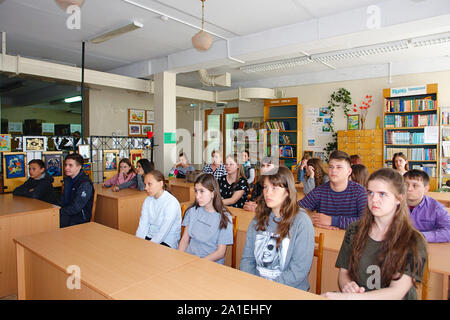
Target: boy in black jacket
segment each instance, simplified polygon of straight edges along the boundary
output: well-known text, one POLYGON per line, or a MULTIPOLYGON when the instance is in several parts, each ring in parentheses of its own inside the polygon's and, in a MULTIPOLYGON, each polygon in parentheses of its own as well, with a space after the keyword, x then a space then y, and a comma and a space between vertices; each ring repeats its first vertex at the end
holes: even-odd
POLYGON ((82 166, 84 161, 81 155, 73 153, 67 156, 64 165, 64 169, 66 177, 64 179, 64 191, 61 195, 58 205, 61 205, 60 214, 60 228, 88 222, 90 221, 92 212, 94 189, 93 185, 90 179, 82 170, 82 166))
POLYGON ((18 187, 13 191, 13 195, 18 196, 22 196, 36 199, 52 203, 54 202, 52 197, 53 195, 53 186, 52 184, 54 180, 52 176, 45 171, 45 166, 43 161, 38 159, 30 161, 28 165, 30 178, 22 185, 18 187))

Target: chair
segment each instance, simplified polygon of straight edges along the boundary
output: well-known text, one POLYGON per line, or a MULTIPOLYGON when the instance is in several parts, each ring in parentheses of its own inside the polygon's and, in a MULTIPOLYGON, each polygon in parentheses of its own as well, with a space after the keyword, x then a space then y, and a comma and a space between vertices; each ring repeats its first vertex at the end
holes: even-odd
MULTIPOLYGON (((182 204, 181 207, 181 219, 183 220, 185 212, 186 212, 187 206, 186 204, 182 204)), ((185 227, 183 226, 181 226, 181 238, 183 235, 185 227)))
POLYGON ((232 258, 231 267, 236 269, 236 265, 237 253, 236 254, 237 246, 236 240, 237 238, 237 216, 232 216, 233 230, 233 237, 232 254, 232 258))
POLYGON ((94 190, 93 201, 91 217, 90 222, 94 222, 95 220, 96 203, 97 199, 97 193, 94 188, 94 190))
POLYGON ((428 258, 424 268, 424 271, 422 279, 422 295, 421 299, 424 300, 428 300, 428 295, 429 279, 429 275, 428 258))
POLYGON ((321 288, 322 270, 323 254, 324 238, 324 234, 320 232, 319 236, 315 236, 315 243, 318 247, 314 249, 314 256, 317 257, 316 279, 316 294, 320 295, 321 293, 321 288))

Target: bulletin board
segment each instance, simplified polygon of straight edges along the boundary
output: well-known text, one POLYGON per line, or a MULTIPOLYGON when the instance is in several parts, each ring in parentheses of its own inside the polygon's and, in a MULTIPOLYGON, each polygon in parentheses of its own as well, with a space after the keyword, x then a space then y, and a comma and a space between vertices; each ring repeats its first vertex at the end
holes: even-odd
POLYGON ((154 111, 152 110, 132 109, 128 109, 128 136, 141 137, 146 137, 148 136, 147 132, 154 132, 154 111))

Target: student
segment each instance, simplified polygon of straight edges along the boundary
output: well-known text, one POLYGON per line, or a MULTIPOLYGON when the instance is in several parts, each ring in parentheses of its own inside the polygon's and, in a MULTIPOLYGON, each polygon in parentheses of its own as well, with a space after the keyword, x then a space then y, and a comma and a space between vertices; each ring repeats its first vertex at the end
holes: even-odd
POLYGON ((178 159, 176 163, 172 168, 170 172, 176 176, 176 178, 184 178, 186 177, 186 173, 190 171, 195 171, 195 168, 191 165, 190 165, 186 155, 185 153, 180 153, 178 159))
POLYGON ((355 164, 351 166, 352 172, 350 178, 350 180, 360 184, 361 185, 366 188, 367 186, 367 182, 369 175, 369 173, 367 167, 362 164, 355 164))
POLYGON ((160 171, 154 170, 144 176, 145 189, 148 195, 143 204, 138 228, 136 232, 137 237, 167 246, 172 248, 177 249, 180 238, 181 226, 181 208, 177 199, 167 191, 168 188, 165 182, 164 176, 160 171))
POLYGON ((351 173, 350 159, 347 153, 337 150, 332 152, 329 158, 329 167, 328 174, 330 181, 316 188, 299 201, 299 206, 312 211, 316 211, 317 213, 312 214, 312 221, 315 226, 328 229, 346 229, 350 223, 360 219, 363 211, 367 204, 367 193, 364 187, 355 182, 348 180, 351 173))
POLYGON ((221 152, 217 150, 213 150, 211 154, 212 158, 212 163, 210 164, 206 164, 203 168, 203 173, 207 173, 211 174, 217 179, 223 176, 227 175, 226 167, 225 166, 222 162, 222 156, 221 152))
POLYGON ((224 205, 231 206, 239 208, 243 208, 244 205, 247 199, 247 196, 249 192, 249 187, 246 179, 243 173, 242 166, 238 165, 237 155, 229 155, 226 159, 226 165, 227 175, 219 178, 218 181, 219 186, 224 205))
POLYGON ((139 160, 138 160, 136 164, 136 174, 133 179, 120 185, 119 187, 120 191, 122 189, 130 188, 134 186, 140 191, 144 191, 145 189, 144 176, 151 171, 154 170, 154 164, 148 160, 143 158, 139 160))
POLYGON ((102 187, 107 188, 113 186, 112 190, 117 192, 118 191, 125 188, 136 188, 135 171, 129 159, 127 158, 122 158, 119 163, 119 173, 113 177, 103 182, 102 187), (131 181, 134 183, 127 183, 131 181))
POLYGON ((268 175, 276 173, 278 167, 275 166, 274 162, 271 157, 265 156, 261 161, 261 176, 259 179, 257 183, 255 183, 252 192, 251 197, 249 201, 245 202, 243 209, 245 210, 254 212, 256 208, 256 201, 258 197, 262 195, 263 188, 262 183, 262 176, 264 175, 268 175))
POLYGON ((291 171, 285 167, 279 167, 278 172, 272 175, 262 175, 262 182, 264 186, 263 196, 258 198, 255 217, 248 228, 245 246, 240 263, 240 270, 283 284, 307 291, 309 288, 308 275, 312 264, 314 252, 314 229, 310 219, 304 210, 299 208, 296 203, 296 193, 294 177, 291 171))
POLYGON ((64 167, 64 172, 66 176, 64 179, 64 192, 62 193, 58 203, 61 207, 60 212, 60 227, 62 228, 83 223, 89 222, 91 218, 94 192, 94 188, 89 176, 85 174, 82 168, 84 161, 81 155, 74 153, 69 155, 65 158, 64 167))
POLYGON ((243 165, 244 174, 247 180, 248 185, 252 185, 255 179, 255 169, 253 165, 251 163, 249 159, 249 152, 246 150, 241 153, 243 162, 242 167, 243 165))
POLYGON ((32 160, 28 163, 29 173, 29 179, 25 183, 18 187, 13 191, 13 195, 18 196, 22 196, 36 199, 51 203, 54 203, 53 196, 53 186, 52 184, 54 180, 52 176, 45 170, 45 165, 43 161, 39 159, 34 159, 36 160, 32 160))
POLYGON ((351 165, 359 164, 363 164, 362 163, 360 156, 357 154, 353 155, 351 155, 350 158, 351 165))
POLYGON ((421 282, 427 257, 427 245, 423 236, 413 227, 409 218, 409 214, 405 199, 405 185, 401 174, 390 168, 382 168, 371 174, 368 183, 368 205, 361 220, 351 224, 347 230, 335 265, 339 269, 338 283, 342 293, 326 292, 324 296, 333 299, 418 299, 415 288, 417 282, 421 282))
POLYGON ((406 200, 409 207, 409 215, 414 226, 417 229, 421 232, 428 242, 450 242, 450 216, 444 206, 433 198, 425 195, 425 192, 428 192, 429 188, 429 177, 427 173, 421 170, 414 169, 405 173, 404 176, 406 188, 406 200))
POLYGON ((312 158, 308 160, 307 159, 306 174, 303 180, 304 193, 307 194, 315 188, 329 181, 329 178, 326 172, 327 172, 321 160, 317 158, 312 158))
POLYGON ((304 154, 300 163, 298 167, 297 175, 297 179, 299 183, 303 182, 304 180, 304 176, 306 175, 306 171, 307 161, 312 158, 311 154, 304 154))
POLYGON ((407 158, 402 152, 400 152, 394 154, 392 162, 392 168, 396 170, 401 174, 404 175, 408 170, 409 172, 409 166, 407 158))
POLYGON ((195 201, 186 211, 182 224, 185 227, 183 235, 179 244, 178 250, 183 251, 224 265, 225 258, 226 246, 233 244, 233 227, 231 215, 226 210, 222 202, 217 181, 212 174, 201 174, 194 183, 195 201))

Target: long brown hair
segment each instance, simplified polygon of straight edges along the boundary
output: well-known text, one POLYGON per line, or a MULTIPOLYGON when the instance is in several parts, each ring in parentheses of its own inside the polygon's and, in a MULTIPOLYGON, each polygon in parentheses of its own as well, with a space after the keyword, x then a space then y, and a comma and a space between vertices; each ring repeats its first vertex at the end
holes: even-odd
POLYGON ((367 167, 362 164, 355 164, 351 166, 352 170, 351 176, 351 180, 367 188, 367 185, 369 174, 367 167))
MULTIPOLYGON (((214 195, 212 203, 215 210, 220 214, 221 218, 219 229, 225 229, 227 226, 229 221, 226 214, 227 211, 222 201, 220 190, 219 186, 217 181, 212 174, 202 174, 198 176, 194 183, 194 187, 196 184, 200 184, 209 191, 214 193, 214 195)), ((199 206, 196 198, 194 202, 186 211, 193 207, 198 208, 199 206)))
POLYGON ((121 159, 119 163, 119 168, 121 163, 126 163, 130 168, 130 169, 127 173, 128 176, 131 173, 136 173, 134 167, 131 162, 128 158, 124 158, 122 159, 121 159))
MULTIPOLYGON (((405 161, 409 161, 408 160, 405 154, 401 152, 400 152, 393 154, 392 167, 394 169, 399 169, 396 167, 395 160, 398 156, 399 157, 403 158, 405 161)), ((406 163, 405 166, 405 170, 408 171, 409 171, 409 163, 406 163)))
POLYGON ((324 182, 324 175, 325 177, 327 171, 326 170, 323 163, 320 159, 316 158, 310 158, 307 162, 307 166, 312 166, 314 169, 314 177, 315 187, 317 187, 323 184, 324 182))
POLYGON ((234 189, 238 182, 240 178, 245 178, 243 179, 247 180, 245 176, 242 164, 239 164, 239 162, 237 154, 229 154, 226 158, 226 159, 231 158, 236 163, 238 167, 236 176, 236 180, 233 182, 232 183, 232 189, 234 192, 234 189))
POLYGON ((157 170, 152 170, 144 175, 144 180, 146 175, 152 175, 156 181, 161 182, 162 180, 163 184, 163 189, 168 192, 171 193, 169 186, 166 182, 164 175, 164 174, 157 170))
MULTIPOLYGON (((381 272, 381 283, 382 287, 387 287, 392 280, 398 280, 404 272, 406 267, 406 260, 409 252, 412 251, 413 265, 412 276, 414 288, 416 287, 415 276, 425 263, 419 259, 418 250, 418 245, 420 241, 426 243, 421 233, 414 228, 411 223, 405 197, 406 191, 404 181, 402 175, 396 170, 389 168, 382 168, 372 173, 367 181, 381 180, 389 184, 396 197, 400 202, 397 208, 391 224, 388 229, 385 236, 382 247, 376 258, 376 263, 380 266, 381 272)), ((367 243, 370 231, 375 224, 373 215, 367 206, 359 223, 358 231, 355 236, 353 243, 352 253, 350 258, 349 267, 350 278, 354 281, 358 281, 358 275, 359 263, 367 243)))
MULTIPOLYGON (((261 181, 263 186, 267 179, 273 185, 285 188, 288 194, 280 209, 280 214, 282 219, 278 224, 277 232, 280 236, 277 240, 277 248, 283 239, 289 235, 289 230, 299 209, 296 200, 296 191, 294 178, 292 172, 286 167, 280 166, 276 174, 270 175, 263 175, 261 181)), ((256 224, 256 231, 265 231, 269 223, 269 217, 272 209, 268 207, 265 201, 264 195, 257 198, 257 205, 255 214, 256 224)))

